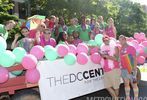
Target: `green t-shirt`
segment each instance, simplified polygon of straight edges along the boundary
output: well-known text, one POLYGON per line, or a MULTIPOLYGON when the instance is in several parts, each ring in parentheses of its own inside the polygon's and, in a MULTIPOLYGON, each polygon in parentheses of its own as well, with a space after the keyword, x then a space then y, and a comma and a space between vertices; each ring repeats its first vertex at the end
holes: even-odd
POLYGON ((59 27, 58 31, 60 32, 58 33, 66 31, 67 33, 68 29, 68 28, 65 24, 64 28, 60 26, 59 27))
POLYGON ((65 42, 61 41, 60 40, 58 44, 65 44, 65 42))
POLYGON ((68 27, 68 34, 70 34, 70 35, 74 32, 72 31, 77 31, 77 26, 76 25, 72 25, 68 27))
POLYGON ((102 22, 104 23, 100 23, 100 29, 103 29, 101 30, 106 29, 107 25, 108 26, 106 22, 102 22))
POLYGON ((0 34, 3 38, 4 37, 5 40, 7 40, 8 36, 8 32, 5 28, 4 25, 0 24, 0 34))
POLYGON ((80 33, 79 38, 83 40, 84 41, 89 41, 90 39, 89 32, 91 32, 90 26, 88 25, 86 25, 86 29, 84 30, 83 31, 81 25, 78 26, 78 30, 80 33))

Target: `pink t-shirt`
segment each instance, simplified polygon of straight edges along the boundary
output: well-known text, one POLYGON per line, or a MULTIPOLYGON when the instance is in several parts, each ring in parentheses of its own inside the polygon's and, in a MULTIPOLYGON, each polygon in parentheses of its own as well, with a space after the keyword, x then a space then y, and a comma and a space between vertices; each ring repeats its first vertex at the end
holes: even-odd
MULTIPOLYGON (((119 61, 113 61, 114 63, 114 68, 119 69, 117 68, 121 68, 120 67, 119 63, 120 65, 119 61)), ((119 47, 117 45, 116 47, 119 49, 119 47)))
POLYGON ((113 27, 107 27, 105 31, 106 32, 106 36, 107 34, 110 38, 111 37, 115 38, 115 35, 113 31, 113 27))
POLYGON ((82 40, 78 38, 79 39, 74 39, 73 44, 76 46, 78 46, 79 43, 82 43, 82 40))
POLYGON ((125 61, 123 60, 123 56, 127 54, 129 54, 133 56, 137 55, 136 54, 136 49, 132 46, 128 45, 127 47, 123 48, 121 48, 120 55, 121 62, 122 68, 126 68, 125 65, 125 61))
POLYGON ((94 36, 95 35, 104 33, 103 32, 103 30, 98 29, 100 30, 93 29, 94 36))
MULTIPOLYGON (((112 70, 113 68, 113 66, 110 66, 108 63, 108 59, 104 58, 102 58, 102 64, 101 64, 105 72, 108 72, 112 70)), ((110 46, 102 45, 101 50, 102 54, 109 55, 110 55, 110 46)))
POLYGON ((43 46, 43 47, 47 45, 50 45, 54 47, 56 46, 56 40, 52 38, 51 38, 47 41, 46 42, 45 38, 43 34, 40 38, 40 42, 39 45, 43 46))
MULTIPOLYGON (((30 38, 35 39, 36 38, 36 34, 37 30, 35 28, 34 30, 30 30, 29 37, 30 38)), ((42 31, 40 35, 43 35, 43 33, 42 31)))
MULTIPOLYGON (((108 72, 112 70, 112 69, 119 68, 119 62, 117 61, 109 60, 111 59, 102 58, 101 64, 105 72, 108 72)), ((103 54, 111 56, 114 56, 115 52, 115 47, 112 48, 112 47, 108 45, 107 47, 107 45, 103 45, 101 48, 102 55, 103 54)))

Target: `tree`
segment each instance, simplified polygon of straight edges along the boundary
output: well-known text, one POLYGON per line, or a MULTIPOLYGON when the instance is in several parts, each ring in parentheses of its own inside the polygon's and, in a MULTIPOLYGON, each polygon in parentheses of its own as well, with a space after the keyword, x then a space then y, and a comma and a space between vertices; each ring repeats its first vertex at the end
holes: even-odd
MULTIPOLYGON (((114 19, 118 35, 123 34, 127 35, 128 36, 132 36, 134 32, 147 32, 147 13, 144 12, 141 5, 137 3, 133 3, 132 1, 126 0, 29 0, 29 1, 31 5, 31 9, 32 15, 38 14, 47 16, 54 15, 60 17, 58 16, 62 16, 64 17, 67 24, 68 24, 70 18, 71 18, 75 17, 80 18, 82 14, 83 14, 89 17, 93 16, 97 16, 101 15, 104 16, 104 20, 107 21, 108 18, 111 17, 114 19)), ((9 7, 6 7, 7 9, 2 9, 4 6, 6 3, 3 2, 7 1, 9 0, 2 0, 3 3, 0 3, 0 4, 4 4, 0 6, 0 10, 3 10, 3 12, 7 12, 8 10, 12 8, 12 4, 7 2, 8 5, 9 3, 9 7)), ((0 18, 0 23, 2 19, 3 21, 3 18, 0 18)))
MULTIPOLYGON (((0 22, 2 25, 5 21, 12 20, 18 20, 18 17, 14 15, 10 15, 9 12, 9 10, 13 9, 14 4, 12 2, 11 4, 9 0, 0 0, 0 22)), ((9 36, 7 42, 9 42, 11 42, 7 44, 9 45, 10 44, 13 39, 13 38, 16 33, 20 33, 20 28, 17 24, 16 27, 8 33, 13 33, 11 34, 9 34, 9 36)), ((8 48, 10 48, 9 46, 8 48)))
POLYGON ((135 32, 147 32, 147 13, 144 12, 141 5, 137 3, 132 3, 131 1, 125 0, 118 0, 120 1, 119 4, 119 10, 117 18, 115 22, 118 33, 119 34, 123 34, 128 36, 132 36, 134 33, 135 32))
POLYGON ((9 2, 9 0, 0 0, 0 23, 3 23, 8 20, 17 20, 18 19, 17 16, 13 15, 11 15, 7 12, 13 8, 14 4, 9 2))

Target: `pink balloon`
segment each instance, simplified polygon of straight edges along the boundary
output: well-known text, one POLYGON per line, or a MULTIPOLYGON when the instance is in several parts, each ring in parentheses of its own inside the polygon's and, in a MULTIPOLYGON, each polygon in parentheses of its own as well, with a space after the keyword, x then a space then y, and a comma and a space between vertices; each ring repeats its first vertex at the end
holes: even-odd
POLYGON ((128 40, 126 41, 130 42, 134 40, 134 38, 132 37, 130 37, 126 39, 128 40))
POLYGON ((3 67, 0 67, 0 83, 3 83, 7 81, 9 77, 9 73, 7 69, 3 67))
POLYGON ((37 63, 37 58, 33 55, 29 54, 25 56, 24 57, 22 60, 22 64, 25 69, 32 69, 36 67, 37 63))
POLYGON ((51 46, 55 47, 56 45, 56 40, 54 38, 50 38, 50 42, 51 46))
POLYGON ((139 46, 136 51, 139 53, 139 56, 145 56, 144 48, 146 48, 144 46, 139 44, 139 46))
POLYGON ((25 76, 27 82, 34 84, 34 83, 38 83, 38 82, 40 78, 40 74, 38 70, 36 69, 29 69, 31 70, 27 70, 25 76))
POLYGON ((145 47, 147 47, 147 41, 144 41, 140 44, 143 45, 145 47))
POLYGON ((146 39, 145 38, 145 33, 141 32, 139 35, 141 36, 139 38, 142 40, 146 39))
POLYGON ((84 65, 88 62, 88 58, 87 54, 82 52, 83 53, 78 54, 77 56, 77 60, 78 64, 83 65, 84 65))
POLYGON ((72 53, 76 55, 77 51, 76 53, 76 49, 77 49, 75 45, 68 45, 69 49, 69 53, 72 53))
POLYGON ((79 43, 77 47, 77 52, 78 54, 83 52, 87 54, 88 52, 88 46, 84 43, 79 43))
POLYGON ((93 47, 95 48, 91 48, 90 53, 91 54, 97 53, 99 50, 99 48, 97 47, 93 47))
POLYGON ((139 38, 140 39, 135 39, 139 42, 137 43, 141 43, 143 40, 139 38))
POLYGON ((140 43, 136 40, 132 40, 131 42, 133 46, 133 47, 138 48, 139 44, 140 43))
POLYGON ((145 62, 145 57, 141 56, 140 55, 137 59, 138 64, 144 64, 145 62))
POLYGON ((136 40, 135 40, 130 41, 134 44, 138 44, 140 43, 136 40))
POLYGON ((30 51, 30 54, 34 55, 38 60, 42 59, 44 57, 45 51, 43 47, 38 45, 34 46, 30 51))
POLYGON ((101 58, 101 56, 97 53, 95 53, 90 56, 91 61, 95 64, 100 64, 101 58))
POLYGON ((68 54, 69 50, 69 47, 68 46, 63 44, 59 44, 57 47, 57 52, 60 57, 63 57, 68 54))

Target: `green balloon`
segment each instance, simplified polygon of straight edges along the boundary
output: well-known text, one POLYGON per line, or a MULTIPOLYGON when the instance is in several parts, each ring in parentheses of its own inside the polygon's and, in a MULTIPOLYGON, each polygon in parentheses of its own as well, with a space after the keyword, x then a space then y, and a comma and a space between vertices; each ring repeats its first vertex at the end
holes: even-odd
POLYGON ((23 70, 19 70, 21 71, 13 71, 10 73, 16 76, 17 76, 21 74, 22 74, 23 70))
POLYGON ((46 59, 51 60, 49 61, 53 61, 57 59, 58 55, 58 54, 55 48, 49 50, 45 50, 45 55, 46 59))
POLYGON ((76 56, 74 54, 70 53, 68 53, 64 58, 64 62, 69 65, 71 65, 75 64, 76 60, 76 56))
POLYGON ((102 40, 103 36, 102 34, 97 34, 95 37, 95 41, 99 47, 100 46, 101 46, 103 42, 102 40))
POLYGON ((25 55, 27 54, 24 48, 20 47, 17 47, 12 51, 13 53, 16 57, 16 62, 20 63, 25 55))
POLYGON ((4 52, 6 50, 7 46, 6 40, 2 37, 0 37, 0 52, 4 52))
POLYGON ((96 44, 95 40, 89 40, 88 43, 89 46, 97 46, 97 42, 96 44))
POLYGON ((15 59, 16 59, 15 55, 10 51, 8 50, 0 54, 0 65, 4 67, 10 67, 15 64, 15 59))
POLYGON ((55 48, 49 45, 46 45, 44 48, 45 52, 49 51, 54 49, 55 48))
POLYGON ((67 44, 65 42, 61 41, 60 40, 58 44, 67 44))

